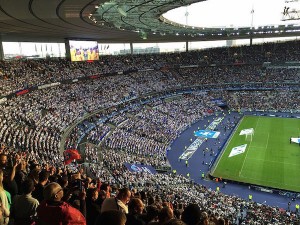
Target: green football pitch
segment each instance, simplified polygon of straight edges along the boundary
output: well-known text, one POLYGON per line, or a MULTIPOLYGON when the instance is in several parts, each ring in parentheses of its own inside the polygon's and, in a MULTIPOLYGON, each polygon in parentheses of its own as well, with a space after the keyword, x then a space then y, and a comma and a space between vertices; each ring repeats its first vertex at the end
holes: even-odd
POLYGON ((300 134, 300 119, 292 118, 266 117, 262 116, 244 116, 219 157, 216 161, 211 171, 211 175, 215 177, 221 177, 225 179, 262 186, 300 192, 300 180, 298 176, 300 173, 300 146, 295 143, 290 143, 290 137, 297 138, 300 134), (246 148, 244 152, 230 157, 229 156, 233 148, 246 144, 246 148), (251 139, 248 135, 247 139, 244 135, 239 135, 242 129, 254 128, 254 133, 251 139))

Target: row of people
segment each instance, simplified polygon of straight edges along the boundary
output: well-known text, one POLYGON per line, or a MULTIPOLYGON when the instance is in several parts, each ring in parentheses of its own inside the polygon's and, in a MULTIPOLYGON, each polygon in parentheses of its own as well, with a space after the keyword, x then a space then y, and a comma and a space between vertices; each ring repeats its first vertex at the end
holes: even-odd
MULTIPOLYGON (((141 55, 113 56, 103 56, 99 62, 89 63, 72 63, 67 60, 35 60, 13 61, 4 61, 0 63, 0 78, 2 81, 0 87, 0 96, 6 95, 16 91, 40 85, 51 82, 57 82, 66 79, 73 79, 85 76, 89 76, 121 71, 125 71, 137 69, 144 70, 151 69, 155 69, 177 65, 198 65, 199 63, 204 65, 219 64, 246 63, 278 62, 293 61, 299 61, 297 52, 299 43, 298 40, 284 43, 269 43, 261 45, 233 47, 231 48, 220 48, 182 53, 141 55)), ((158 73, 158 79, 168 82, 166 78, 158 73)), ((253 66, 255 70, 253 75, 257 73, 262 68, 253 66)), ((148 88, 152 86, 145 86, 142 88, 148 88)), ((153 77, 149 80, 152 84, 153 77)), ((280 79, 277 75, 276 79, 280 79)), ((139 89, 139 86, 135 86, 139 89)))
MULTIPOLYGON (((189 179, 179 176, 168 174, 161 174, 149 175, 143 173, 130 175, 134 177, 141 177, 140 181, 145 181, 144 185, 136 186, 129 188, 119 188, 117 183, 110 187, 111 183, 103 182, 99 179, 93 180, 85 174, 84 169, 78 168, 77 172, 66 168, 56 168, 49 166, 42 166, 29 159, 29 155, 18 153, 14 154, 15 163, 11 167, 7 164, 8 159, 3 150, 0 156, 0 187, 1 208, 0 212, 1 224, 11 223, 16 225, 20 224, 24 225, 31 224, 34 220, 38 224, 70 224, 107 225, 110 221, 103 221, 104 213, 113 210, 121 211, 125 217, 123 225, 148 224, 167 224, 171 219, 176 218, 188 225, 217 224, 240 224, 265 224, 284 225, 297 224, 298 220, 297 212, 284 210, 279 208, 260 204, 242 199, 233 195, 226 195, 197 184, 191 183, 189 179), (12 196, 12 204, 10 205, 8 196, 12 196), (17 192, 11 191, 15 188, 17 192)), ((129 187, 130 180, 126 180, 125 185, 129 187)), ((119 173, 121 177, 127 173, 119 173)))

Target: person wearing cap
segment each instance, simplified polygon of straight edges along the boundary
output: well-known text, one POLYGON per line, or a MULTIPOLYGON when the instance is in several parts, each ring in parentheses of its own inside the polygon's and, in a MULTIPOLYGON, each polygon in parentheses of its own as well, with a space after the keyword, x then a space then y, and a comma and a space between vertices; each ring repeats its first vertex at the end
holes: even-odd
POLYGON ((40 225, 54 225, 67 224, 86 225, 86 220, 82 213, 78 210, 62 200, 64 193, 63 189, 58 183, 52 182, 45 187, 43 192, 44 196, 44 201, 38 206, 37 211, 37 217, 38 215, 37 224, 40 225))

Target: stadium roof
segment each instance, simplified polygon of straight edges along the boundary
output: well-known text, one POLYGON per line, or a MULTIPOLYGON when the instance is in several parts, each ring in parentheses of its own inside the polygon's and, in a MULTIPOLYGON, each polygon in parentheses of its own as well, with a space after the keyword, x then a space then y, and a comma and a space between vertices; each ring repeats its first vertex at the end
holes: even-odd
MULTIPOLYGON (((65 39, 94 39, 99 42, 108 43, 141 42, 162 42, 185 41, 216 40, 250 38, 251 35, 257 37, 268 37, 297 36, 300 32, 300 26, 292 23, 257 27, 238 27, 233 26, 229 27, 194 27, 173 22, 161 15, 169 10, 199 2, 199 0, 115 0, 108 1, 104 0, 61 0, 57 1, 49 0, 0 0, 0 29, 2 41, 28 41, 51 42, 61 42, 65 39)), ((290 8, 289 15, 285 20, 297 19, 298 11, 294 14, 290 8)), ((298 0, 284 1, 287 4, 298 2, 298 0)), ((215 17, 220 16, 216 13, 215 17)))

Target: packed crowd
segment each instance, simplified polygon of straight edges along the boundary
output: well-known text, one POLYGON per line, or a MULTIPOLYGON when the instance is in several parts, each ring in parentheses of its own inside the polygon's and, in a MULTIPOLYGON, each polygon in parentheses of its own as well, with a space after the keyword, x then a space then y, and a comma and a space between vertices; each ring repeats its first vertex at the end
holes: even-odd
POLYGON ((265 91, 232 91, 228 92, 226 91, 215 93, 210 91, 210 94, 216 97, 221 97, 226 100, 229 107, 234 110, 254 111, 256 110, 271 111, 294 112, 299 112, 299 106, 300 102, 299 95, 299 90, 277 90, 273 91, 267 90, 265 91))
POLYGON ((229 107, 236 110, 244 109, 249 110, 282 110, 299 109, 299 90, 281 89, 262 91, 226 91, 192 91, 188 94, 174 95, 167 98, 154 98, 155 93, 170 94, 165 91, 201 85, 210 85, 215 88, 222 88, 225 83, 239 83, 241 88, 254 82, 259 82, 262 86, 270 82, 273 88, 291 83, 299 82, 299 69, 270 68, 265 70, 261 65, 227 65, 231 63, 261 63, 265 61, 278 61, 295 60, 299 45, 297 41, 259 46, 209 50, 194 52, 159 55, 104 57, 101 62, 89 64, 72 64, 64 60, 56 61, 44 61, 0 62, 1 74, 0 95, 5 95, 17 90, 42 84, 115 71, 127 71, 133 68, 146 71, 126 73, 112 76, 103 76, 99 79, 82 81, 71 84, 62 84, 55 87, 39 90, 10 99, 0 105, 0 140, 3 144, 1 148, 0 166, 3 171, 3 187, 0 191, 2 220, 0 224, 8 224, 9 219, 16 224, 30 224, 34 219, 39 224, 48 224, 64 218, 53 217, 51 222, 44 216, 56 207, 65 208, 71 203, 69 219, 74 219, 72 212, 82 221, 77 224, 95 224, 100 224, 105 200, 115 195, 116 200, 121 206, 127 207, 125 220, 130 221, 131 215, 146 225, 151 221, 157 224, 203 224, 223 224, 227 221, 233 224, 295 224, 299 214, 243 200, 234 196, 229 196, 192 183, 188 178, 166 174, 130 173, 123 164, 127 162, 157 166, 168 165, 166 151, 174 139, 186 128, 203 117, 221 109, 211 102, 212 98, 221 98, 227 101, 229 107), (84 159, 87 163, 86 169, 96 180, 91 179, 76 164, 71 167, 65 167, 60 152, 60 146, 77 147, 83 137, 95 144, 102 142, 100 155, 97 146, 85 144, 84 149, 84 159), (19 216, 17 208, 23 206, 16 197, 18 193, 27 195, 32 193, 35 210, 19 216), (63 143, 61 138, 68 127, 79 119, 102 108, 91 120, 86 120, 76 125, 63 143), (140 202, 156 212, 152 219, 148 220, 148 210, 139 210, 138 216, 135 208, 140 202), (184 212, 190 208, 196 213, 194 222, 189 221, 184 212), (119 185, 127 186, 131 191, 124 201, 120 199, 125 190, 119 189, 119 185), (195 68, 167 68, 176 65, 196 65, 200 62, 203 66, 195 68), (10 213, 8 198, 5 190, 10 194, 13 200, 10 213), (33 194, 32 184, 40 191, 38 195, 33 194), (127 110, 118 107, 128 101, 127 110), (178 218, 176 222, 168 221, 173 217, 178 218), (212 63, 224 64, 219 66, 211 66, 212 63), (144 105, 140 99, 149 100, 144 105), (198 205, 189 206, 192 202, 198 205), (129 102, 132 98, 137 101, 129 102))
POLYGON ((298 217, 298 212, 290 211, 257 203, 221 193, 193 183, 189 179, 179 175, 169 174, 151 174, 144 172, 134 174, 124 170, 122 163, 130 159, 124 153, 107 150, 103 152, 104 158, 102 162, 106 162, 108 170, 95 168, 102 179, 93 179, 85 173, 86 169, 74 165, 66 167, 54 167, 48 164, 41 165, 30 153, 18 152, 12 153, 2 145, 0 156, 0 197, 1 201, 0 224, 41 224, 82 224, 95 225, 170 224, 202 225, 211 224, 275 224, 281 225, 299 224, 298 217), (117 213, 123 216, 122 222, 116 219, 117 213), (113 157, 116 164, 111 163, 113 157), (114 181, 115 177, 121 183, 114 181), (111 215, 109 220, 107 214, 111 215), (123 184, 128 188, 123 188, 123 184), (109 161, 105 160, 108 156, 109 161))
POLYGON ((170 101, 164 101, 152 108, 148 105, 138 110, 135 114, 132 111, 130 117, 116 128, 106 140, 106 147, 114 149, 124 149, 128 155, 132 154, 149 158, 147 163, 154 166, 165 165, 166 152, 171 143, 176 139, 181 132, 194 123, 205 116, 221 110, 210 102, 210 97, 203 93, 200 95, 180 95, 176 100, 170 101))
MULTIPOLYGON (((137 80, 133 85, 136 89, 144 92, 153 89, 148 84, 153 84, 152 80, 156 80, 155 85, 168 87, 175 81, 170 79, 177 79, 167 71, 170 67, 186 65, 202 65, 201 70, 194 74, 201 73, 205 75, 201 81, 195 81, 199 84, 208 83, 214 83, 218 80, 213 78, 215 73, 223 73, 218 82, 231 81, 237 82, 250 81, 272 81, 280 80, 286 76, 259 77, 260 72, 263 62, 274 62, 299 61, 299 42, 293 41, 282 43, 269 43, 261 45, 226 48, 220 48, 180 53, 148 55, 105 56, 101 57, 101 61, 90 63, 71 63, 70 61, 61 59, 57 60, 42 60, 4 61, 0 63, 0 78, 1 82, 0 89, 0 97, 16 91, 44 84, 83 77, 112 73, 127 71, 144 70, 146 74, 149 74, 148 81, 143 77, 139 83, 140 75, 138 74, 131 76, 137 80), (252 64, 248 68, 244 69, 239 66, 225 66, 225 65, 252 64), (148 71, 164 68, 163 76, 159 71, 153 72, 148 71), (240 74, 245 71, 248 75, 240 74), (145 84, 141 86, 134 84, 145 84), (215 65, 224 65, 220 67, 215 65), (236 76, 227 76, 232 74, 236 76)), ((186 84, 189 79, 186 80, 179 77, 178 85, 186 84)), ((179 76, 182 72, 185 78, 191 78, 189 72, 179 71, 179 76)), ((188 85, 194 84, 195 80, 192 80, 188 85)), ((296 80, 292 77, 287 77, 293 80, 296 80)))

